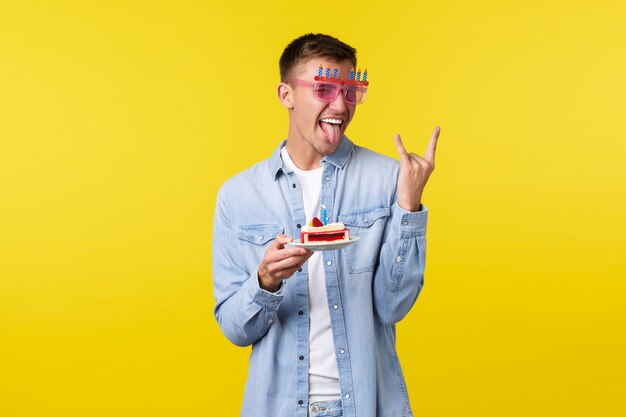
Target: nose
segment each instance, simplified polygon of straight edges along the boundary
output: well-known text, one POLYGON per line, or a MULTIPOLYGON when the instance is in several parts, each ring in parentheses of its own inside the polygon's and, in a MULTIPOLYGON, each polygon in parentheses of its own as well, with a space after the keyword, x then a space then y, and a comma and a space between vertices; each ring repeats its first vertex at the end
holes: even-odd
POLYGON ((347 110, 347 106, 344 99, 344 94, 343 90, 340 90, 336 97, 334 101, 330 102, 329 107, 335 111, 343 113, 347 110))

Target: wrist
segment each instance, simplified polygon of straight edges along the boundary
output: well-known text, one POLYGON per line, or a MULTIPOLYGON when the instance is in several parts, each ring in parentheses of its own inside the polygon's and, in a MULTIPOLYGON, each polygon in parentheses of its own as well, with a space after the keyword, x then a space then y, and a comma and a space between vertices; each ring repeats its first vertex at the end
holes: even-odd
POLYGON ((264 278, 262 277, 260 272, 258 270, 257 272, 257 277, 259 285, 260 288, 266 291, 273 293, 277 292, 280 289, 281 283, 280 281, 277 283, 270 279, 264 278))
POLYGON ((408 204, 403 202, 398 202, 398 206, 403 209, 409 212, 418 212, 421 210, 422 204, 421 206, 421 201, 418 201, 415 205, 415 203, 408 204))
POLYGON ((403 195, 399 195, 397 201, 399 206, 403 209, 410 212, 416 212, 420 210, 421 206, 422 189, 418 189, 413 193, 403 195))

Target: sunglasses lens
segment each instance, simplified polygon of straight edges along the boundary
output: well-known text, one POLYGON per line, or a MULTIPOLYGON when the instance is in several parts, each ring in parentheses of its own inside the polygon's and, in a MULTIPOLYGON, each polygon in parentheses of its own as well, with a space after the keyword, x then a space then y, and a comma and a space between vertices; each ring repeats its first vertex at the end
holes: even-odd
POLYGON ((337 83, 327 82, 318 82, 314 84, 313 92, 314 90, 314 96, 319 100, 328 102, 332 102, 337 98, 339 91, 343 89, 343 94, 345 102, 349 104, 362 104, 365 98, 366 90, 365 86, 353 85, 341 85, 337 83))
POLYGON ((321 82, 317 83, 314 89, 315 97, 320 100, 327 101, 333 101, 336 99, 340 86, 334 83, 329 83, 321 82))
POLYGON ((364 101, 366 89, 364 87, 351 85, 344 87, 345 91, 345 99, 347 103, 354 104, 359 104, 364 101))

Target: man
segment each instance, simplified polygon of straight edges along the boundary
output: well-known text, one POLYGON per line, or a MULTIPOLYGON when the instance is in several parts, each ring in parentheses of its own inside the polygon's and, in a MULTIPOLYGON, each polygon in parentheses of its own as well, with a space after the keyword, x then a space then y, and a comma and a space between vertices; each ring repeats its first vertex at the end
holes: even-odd
POLYGON ((427 210, 421 203, 422 191, 432 171, 439 128, 435 130, 423 158, 406 151, 399 135, 394 136, 401 163, 353 144, 344 134, 365 94, 365 83, 355 83, 351 71, 356 65, 356 50, 331 36, 307 34, 291 42, 280 59, 281 82, 278 87, 278 98, 289 114, 288 136, 272 156, 227 181, 218 192, 213 237, 213 271, 216 302, 215 315, 225 336, 238 346, 253 345, 241 416, 248 417, 299 417, 312 416, 391 417, 412 416, 406 388, 395 348, 395 325, 408 313, 422 289, 425 257, 427 210), (359 241, 341 250, 314 252, 289 244, 314 217, 319 217, 323 208, 329 222, 341 221, 359 241), (320 67, 333 72, 323 83, 315 79, 320 67))

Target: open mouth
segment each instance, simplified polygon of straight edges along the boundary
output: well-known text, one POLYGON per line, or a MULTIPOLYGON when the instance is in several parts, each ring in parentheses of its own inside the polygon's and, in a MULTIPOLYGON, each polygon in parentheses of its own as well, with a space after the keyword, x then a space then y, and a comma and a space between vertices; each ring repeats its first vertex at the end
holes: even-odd
POLYGON ((320 122, 332 124, 337 125, 342 125, 344 120, 332 118, 324 118, 320 120, 320 122))
POLYGON ((320 127, 321 127, 324 134, 330 142, 334 144, 340 139, 341 135, 341 127, 344 123, 342 119, 332 118, 322 118, 319 123, 320 127))

